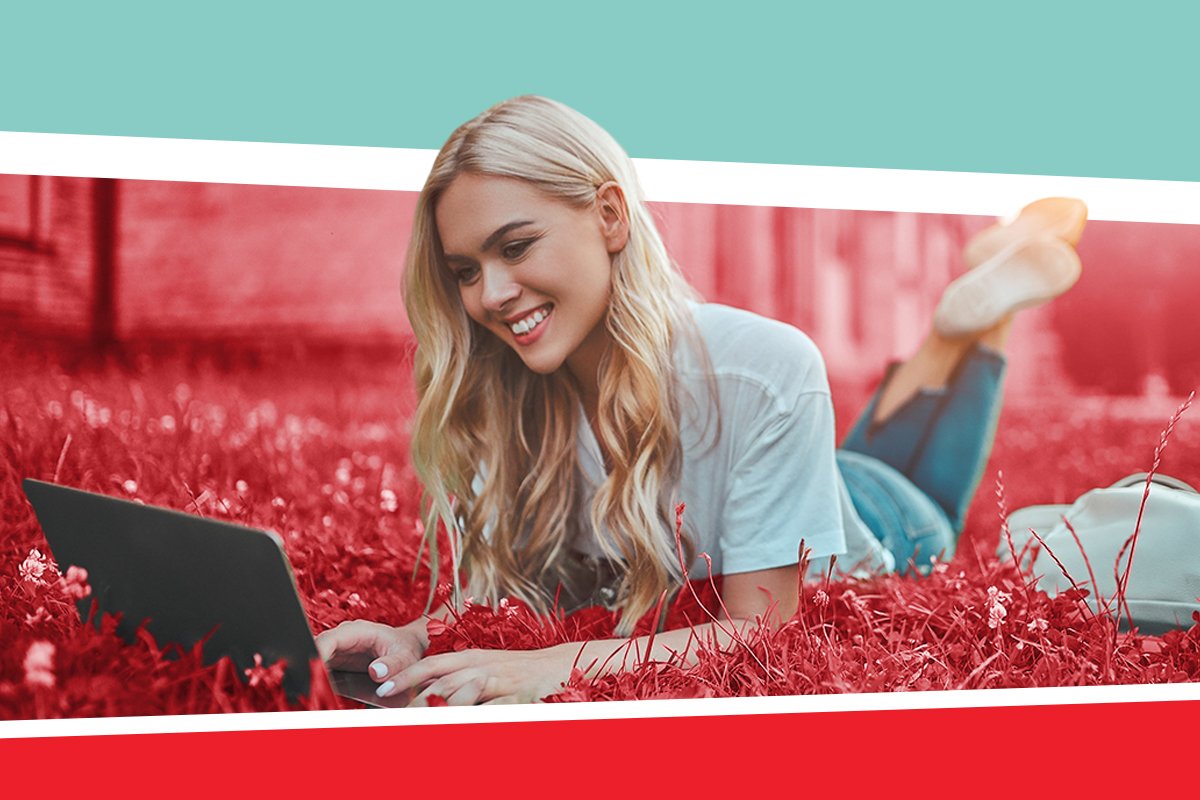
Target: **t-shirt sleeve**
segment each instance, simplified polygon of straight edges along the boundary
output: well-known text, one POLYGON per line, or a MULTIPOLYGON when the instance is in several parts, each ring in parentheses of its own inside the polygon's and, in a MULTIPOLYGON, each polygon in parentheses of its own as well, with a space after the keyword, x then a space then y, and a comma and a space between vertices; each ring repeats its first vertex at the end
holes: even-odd
POLYGON ((815 558, 845 552, 846 547, 836 462, 834 412, 828 390, 809 390, 799 393, 792 403, 772 408, 734 461, 724 512, 720 544, 724 573, 739 573, 797 564, 801 539, 815 558))

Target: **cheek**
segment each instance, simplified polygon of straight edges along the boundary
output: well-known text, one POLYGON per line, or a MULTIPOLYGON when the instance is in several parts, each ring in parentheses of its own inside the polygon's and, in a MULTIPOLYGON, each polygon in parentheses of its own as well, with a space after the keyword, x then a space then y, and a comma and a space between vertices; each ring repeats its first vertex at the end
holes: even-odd
POLYGON ((458 291, 460 300, 464 309, 469 317, 478 323, 483 324, 483 311, 480 299, 480 295, 475 286, 460 286, 458 291))
POLYGON ((611 296, 612 286, 612 261, 607 256, 603 259, 597 261, 589 275, 588 289, 592 304, 607 307, 611 296))

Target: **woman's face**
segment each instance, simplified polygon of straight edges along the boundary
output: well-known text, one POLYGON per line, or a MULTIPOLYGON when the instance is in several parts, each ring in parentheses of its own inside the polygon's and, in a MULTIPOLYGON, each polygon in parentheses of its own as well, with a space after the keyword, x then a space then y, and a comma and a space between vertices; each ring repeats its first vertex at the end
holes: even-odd
POLYGON ((435 220, 447 267, 458 286, 467 315, 515 350, 530 370, 548 375, 566 363, 586 389, 594 389, 598 364, 607 342, 604 323, 611 287, 611 255, 624 247, 628 233, 623 197, 615 184, 604 184, 593 207, 579 209, 547 194, 527 183, 514 179, 465 173, 455 178, 443 192, 435 208, 435 220))

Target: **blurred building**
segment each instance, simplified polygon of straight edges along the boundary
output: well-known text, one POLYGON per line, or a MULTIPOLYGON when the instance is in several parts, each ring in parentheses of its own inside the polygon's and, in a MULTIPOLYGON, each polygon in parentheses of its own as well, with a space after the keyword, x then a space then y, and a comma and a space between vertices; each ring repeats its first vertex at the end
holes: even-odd
MULTIPOLYGON (((398 288, 416 194, 400 192, 0 175, 0 324, 103 342, 163 339, 400 342, 409 334, 398 288)), ((673 257, 707 299, 750 309, 795 324, 808 332, 824 352, 833 382, 864 387, 880 376, 886 361, 911 354, 924 335, 942 287, 962 270, 959 252, 969 237, 992 220, 945 215, 656 203, 654 209, 673 257)), ((1200 296, 1200 227, 1091 222, 1079 247, 1086 269, 1078 287, 1055 303, 1022 315, 1013 336, 1009 392, 1028 395, 1079 388, 1118 394, 1185 392, 1200 381, 1200 316, 1193 309, 1200 296)))
POLYGON ((93 180, 0 175, 0 324, 90 337, 97 328, 96 312, 97 234, 94 218, 98 182, 93 180))
POLYGON ((399 279, 415 197, 412 193, 193 183, 0 176, 0 249, 0 313, 15 324, 53 332, 123 340, 184 337, 207 339, 290 337, 355 341, 399 338, 407 332, 400 300, 399 279))

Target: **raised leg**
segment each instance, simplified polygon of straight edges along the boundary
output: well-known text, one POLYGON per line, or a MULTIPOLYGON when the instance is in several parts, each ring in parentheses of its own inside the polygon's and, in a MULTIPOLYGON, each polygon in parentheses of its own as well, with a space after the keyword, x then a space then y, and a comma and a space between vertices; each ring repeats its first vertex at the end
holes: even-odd
MULTIPOLYGON (((961 532, 967 510, 990 454, 1001 404, 1005 359, 1003 354, 1016 311, 1044 302, 1067 290, 1079 277, 1080 265, 1072 246, 1062 239, 1041 237, 1028 241, 1017 238, 948 286, 936 311, 931 332, 914 355, 905 362, 891 366, 881 386, 841 447, 845 450, 872 457, 895 469, 943 510, 956 535, 961 532)), ((1081 221, 1071 234, 1077 239, 1081 221)))
POLYGON ((997 324, 976 336, 955 338, 945 337, 933 329, 912 357, 893 368, 881 389, 872 411, 872 423, 877 424, 884 422, 920 391, 937 391, 943 389, 966 354, 978 344, 998 353, 1003 353, 1011 330, 1013 315, 1007 315, 997 324))
POLYGON ((886 419, 877 419, 876 409, 904 365, 896 365, 842 445, 843 449, 878 459, 903 475, 942 509, 956 536, 962 530, 966 512, 990 455, 1001 404, 1003 379, 1006 363, 1002 354, 976 341, 969 344, 939 386, 917 386, 886 419))

